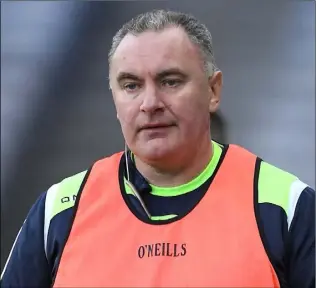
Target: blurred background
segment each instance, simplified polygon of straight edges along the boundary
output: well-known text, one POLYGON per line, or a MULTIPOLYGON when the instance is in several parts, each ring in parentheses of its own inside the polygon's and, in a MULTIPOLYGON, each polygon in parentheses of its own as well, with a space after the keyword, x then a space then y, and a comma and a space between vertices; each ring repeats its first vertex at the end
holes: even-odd
POLYGON ((213 36, 215 56, 224 76, 224 88, 221 109, 213 123, 214 138, 222 142, 242 145, 271 163, 297 175, 305 182, 315 187, 315 2, 287 1, 220 0, 206 1, 183 0, 179 1, 116 1, 110 2, 50 1, 5 1, 1 2, 1 271, 18 231, 36 198, 53 184, 69 176, 88 168, 93 161, 123 149, 123 140, 108 85, 107 55, 113 36, 123 23, 139 13, 156 8, 168 8, 192 13, 208 26, 213 36))

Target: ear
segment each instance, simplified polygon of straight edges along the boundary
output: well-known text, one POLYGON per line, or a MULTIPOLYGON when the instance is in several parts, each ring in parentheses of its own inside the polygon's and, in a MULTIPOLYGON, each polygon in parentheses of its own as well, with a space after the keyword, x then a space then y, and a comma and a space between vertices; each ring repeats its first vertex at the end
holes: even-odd
POLYGON ((217 71, 213 73, 213 74, 209 79, 210 100, 209 105, 209 112, 213 114, 214 113, 217 111, 220 103, 221 98, 221 94, 223 83, 223 78, 222 73, 221 71, 217 71))

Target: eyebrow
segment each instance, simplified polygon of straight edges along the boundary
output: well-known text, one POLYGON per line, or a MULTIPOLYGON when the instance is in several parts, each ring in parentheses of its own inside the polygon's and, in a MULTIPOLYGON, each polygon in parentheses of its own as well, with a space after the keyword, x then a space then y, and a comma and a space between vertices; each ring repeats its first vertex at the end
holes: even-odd
POLYGON ((117 82, 120 82, 127 79, 139 81, 140 79, 140 78, 133 74, 128 72, 120 72, 117 77, 117 82))
MULTIPOLYGON (((156 80, 163 79, 161 78, 167 77, 172 75, 176 75, 185 78, 187 78, 187 75, 178 68, 169 68, 158 73, 155 77, 156 80)), ((118 83, 122 81, 127 79, 131 80, 140 81, 141 79, 141 78, 129 72, 120 72, 117 77, 116 79, 118 83)))
POLYGON ((167 69, 162 71, 157 74, 155 78, 159 79, 170 76, 175 75, 180 76, 184 78, 188 77, 187 76, 185 73, 178 68, 169 68, 171 69, 167 69))

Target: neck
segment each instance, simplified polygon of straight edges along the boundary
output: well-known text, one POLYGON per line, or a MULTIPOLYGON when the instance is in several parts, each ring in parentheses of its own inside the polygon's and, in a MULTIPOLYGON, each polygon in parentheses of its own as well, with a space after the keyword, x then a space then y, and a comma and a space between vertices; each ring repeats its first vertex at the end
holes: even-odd
POLYGON ((207 139, 203 140, 199 145, 197 150, 196 144, 194 148, 194 152, 190 154, 185 151, 179 155, 171 159, 173 157, 168 157, 169 161, 162 160, 154 163, 150 163, 143 161, 139 158, 135 156, 135 163, 137 168, 142 175, 148 180, 150 184, 161 187, 173 187, 181 185, 187 183, 199 175, 205 168, 208 164, 210 160, 213 155, 213 149, 209 134, 207 139), (174 158, 177 159, 176 163, 174 158))

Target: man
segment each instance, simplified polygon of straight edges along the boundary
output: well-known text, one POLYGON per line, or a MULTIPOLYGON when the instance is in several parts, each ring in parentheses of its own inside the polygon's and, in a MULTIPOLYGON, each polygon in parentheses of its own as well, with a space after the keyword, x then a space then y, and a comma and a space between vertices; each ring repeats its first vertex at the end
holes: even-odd
POLYGON ((41 195, 29 213, 13 247, 2 277, 2 286, 52 287, 309 287, 314 287, 315 270, 314 221, 315 191, 296 177, 269 164, 242 148, 234 145, 222 145, 210 140, 210 114, 218 110, 222 86, 222 74, 216 67, 213 54, 211 35, 205 26, 189 15, 167 11, 153 11, 139 16, 129 22, 115 35, 109 55, 110 85, 126 145, 125 153, 119 153, 98 161, 88 170, 63 180, 41 195))

